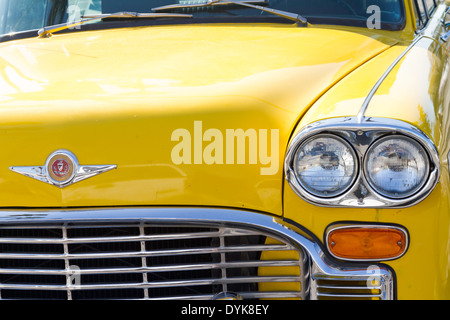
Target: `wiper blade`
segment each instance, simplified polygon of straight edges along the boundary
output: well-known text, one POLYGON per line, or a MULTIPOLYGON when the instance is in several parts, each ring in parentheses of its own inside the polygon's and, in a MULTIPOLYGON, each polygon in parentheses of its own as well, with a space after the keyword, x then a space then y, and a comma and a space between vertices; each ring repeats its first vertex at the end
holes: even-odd
POLYGON ((45 27, 39 30, 38 34, 40 38, 45 38, 50 37, 53 33, 67 29, 74 28, 87 22, 109 18, 139 19, 144 18, 192 18, 191 14, 160 13, 148 13, 126 12, 116 12, 118 13, 107 14, 93 15, 89 15, 83 16, 81 20, 60 24, 45 27))
POLYGON ((188 4, 175 4, 152 8, 153 11, 163 11, 176 9, 193 8, 213 6, 224 5, 231 5, 231 4, 244 6, 264 11, 293 21, 302 23, 303 25, 307 25, 307 19, 299 14, 288 12, 276 9, 272 9, 254 4, 255 3, 262 3, 267 4, 266 0, 228 0, 209 0, 204 3, 188 4))
MULTIPOLYGON (((224 6, 233 4, 232 1, 234 0, 228 1, 229 0, 219 1, 210 0, 206 0, 203 2, 198 2, 191 4, 185 3, 187 4, 180 4, 182 3, 162 6, 154 8, 151 9, 154 11, 159 11, 175 9, 194 8, 204 7, 209 6, 217 6, 222 5, 224 6)), ((268 4, 268 0, 237 0, 237 2, 251 4, 268 4)))
POLYGON ((173 17, 190 18, 193 16, 190 14, 173 14, 153 13, 149 13, 127 12, 120 12, 118 13, 110 14, 88 15, 82 16, 82 18, 89 19, 95 19, 116 18, 154 18, 173 17))

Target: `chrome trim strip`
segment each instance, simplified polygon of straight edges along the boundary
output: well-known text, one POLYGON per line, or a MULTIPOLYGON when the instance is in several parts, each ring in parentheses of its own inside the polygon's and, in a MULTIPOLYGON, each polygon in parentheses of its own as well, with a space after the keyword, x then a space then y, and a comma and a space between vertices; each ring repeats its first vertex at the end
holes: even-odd
MULTIPOLYGON (((317 281, 324 279, 358 279, 365 281, 373 277, 370 264, 347 265, 332 258, 323 251, 321 244, 302 231, 284 221, 279 217, 275 217, 260 213, 241 210, 218 208, 196 208, 192 207, 184 208, 158 207, 146 208, 133 208, 76 209, 58 210, 0 210, 0 227, 8 227, 15 225, 27 226, 56 224, 60 226, 69 223, 146 223, 170 225, 217 226, 231 228, 242 228, 252 231, 264 232, 270 237, 290 244, 304 253, 304 258, 310 266, 310 270, 305 279, 301 276, 273 277, 250 277, 248 281, 282 281, 297 281, 301 280, 302 294, 307 294, 306 298, 317 299, 319 293, 317 281)), ((216 283, 225 284, 237 281, 225 277, 218 279, 208 279, 189 281, 177 281, 173 282, 132 284, 138 288, 147 288, 157 286, 171 286, 187 284, 198 285, 216 283)), ((390 269, 384 265, 376 264, 379 271, 378 277, 384 280, 382 292, 384 299, 394 299, 394 278, 390 269)), ((21 289, 43 289, 68 290, 67 286, 52 285, 44 286, 22 285, 21 289)), ((83 286, 83 289, 122 287, 120 284, 108 285, 83 286)), ((0 288, 7 288, 12 285, 2 284, 0 288)), ((261 298, 268 293, 260 292, 261 298)), ((41 258, 45 258, 49 255, 43 254, 41 258)), ((69 289, 77 290, 76 286, 69 289)), ((298 297, 298 292, 292 294, 298 297)), ((122 286, 129 287, 129 284, 122 286)))
MULTIPOLYGON (((395 260, 401 257, 407 252, 409 245, 409 238, 408 233, 405 228, 397 226, 381 224, 366 224, 339 223, 332 225, 326 229, 325 233, 325 245, 328 247, 329 234, 335 230, 344 229, 370 228, 391 229, 399 231, 403 233, 406 239, 405 250, 399 255, 395 257, 391 258, 381 259, 385 261, 395 260)), ((349 261, 380 261, 380 259, 352 259, 340 257, 335 255, 332 251, 328 249, 328 252, 335 258, 340 260, 349 261)))
MULTIPOLYGON (((275 291, 261 291, 257 292, 244 292, 239 294, 244 300, 249 299, 260 299, 264 298, 271 299, 277 298, 281 299, 288 298, 301 298, 302 296, 300 292, 294 291, 279 291, 281 292, 275 291)), ((176 298, 179 300, 210 300, 214 295, 191 295, 189 296, 177 296, 176 298)), ((146 299, 139 299, 142 300, 156 300, 160 301, 169 300, 173 300, 173 297, 161 298, 151 298, 146 299)))
MULTIPOLYGON (((134 267, 124 268, 82 269, 76 272, 81 275, 93 274, 124 273, 162 272, 173 271, 200 270, 205 270, 222 268, 226 267, 231 268, 265 267, 298 266, 298 261, 292 260, 276 260, 272 261, 268 260, 257 260, 259 261, 238 262, 216 263, 193 264, 183 265, 174 265, 151 267, 134 267)), ((18 269, 0 268, 0 274, 17 274, 40 275, 73 275, 73 269, 32 269, 34 268, 26 269, 18 269)))
POLYGON ((300 276, 258 276, 248 277, 225 278, 211 279, 182 280, 150 282, 128 283, 98 284, 80 285, 72 288, 66 285, 55 285, 17 284, 6 284, 0 283, 0 289, 40 290, 58 290, 65 291, 69 289, 72 290, 88 290, 111 289, 135 289, 158 288, 165 288, 183 286, 219 285, 222 284, 232 284, 245 282, 250 283, 279 282, 300 282, 300 276))
POLYGON ((365 117, 365 113, 373 97, 381 85, 391 72, 396 66, 406 55, 424 36, 418 36, 405 50, 389 67, 381 77, 376 83, 367 96, 361 107, 361 108, 357 116, 358 123, 362 123, 365 117))
POLYGON ((449 152, 447 154, 447 160, 446 158, 447 162, 447 168, 450 176, 450 149, 449 152))
MULTIPOLYGON (((324 289, 339 290, 344 290, 342 289, 351 290, 359 290, 363 287, 359 286, 347 286, 329 285, 318 285, 318 288, 324 289)), ((372 289, 381 289, 382 287, 380 284, 379 286, 374 286, 370 288, 372 289)), ((322 293, 321 295, 323 295, 322 293)))
POLYGON ((319 292, 318 297, 338 298, 345 298, 350 299, 354 298, 358 299, 365 298, 380 298, 380 299, 384 296, 382 295, 360 294, 324 294, 320 293, 319 292))
MULTIPOLYGON (((209 232, 187 233, 182 233, 158 235, 147 235, 106 237, 84 238, 62 238, 64 239, 56 238, 0 238, 0 244, 5 243, 25 243, 34 244, 32 243, 40 244, 47 243, 60 244, 65 243, 69 244, 84 243, 118 242, 133 241, 151 241, 170 240, 175 238, 180 239, 194 239, 215 237, 224 236, 240 236, 259 235, 255 232, 245 232, 241 230, 231 230, 227 229, 220 232, 209 232)), ((0 225, 0 230, 3 229, 0 225)))
POLYGON ((294 247, 283 245, 261 245, 259 246, 239 246, 223 248, 210 248, 210 247, 190 249, 154 250, 156 251, 135 251, 125 252, 81 254, 72 254, 68 253, 62 254, 31 254, 9 253, 0 253, 0 258, 40 259, 86 259, 109 258, 125 258, 148 257, 158 257, 165 256, 184 255, 201 254, 224 253, 247 251, 281 251, 292 250, 294 247))
POLYGON ((345 117, 341 118, 332 118, 314 122, 306 126, 296 134, 289 145, 285 160, 285 177, 289 184, 296 194, 306 201, 315 205, 330 207, 378 208, 382 207, 403 208, 413 206, 427 197, 439 181, 441 166, 440 156, 432 140, 415 126, 399 120, 382 118, 365 118, 361 123, 357 117, 345 117), (418 192, 408 198, 400 199, 393 199, 385 197, 375 191, 370 185, 365 177, 363 164, 366 152, 373 142, 385 135, 398 134, 408 136, 422 145, 428 153, 431 168, 427 182, 418 192), (297 180, 293 166, 294 159, 296 150, 301 143, 310 137, 324 132, 332 133, 343 138, 354 147, 358 157, 360 170, 356 182, 344 193, 333 198, 323 198, 315 196, 303 189, 297 180))

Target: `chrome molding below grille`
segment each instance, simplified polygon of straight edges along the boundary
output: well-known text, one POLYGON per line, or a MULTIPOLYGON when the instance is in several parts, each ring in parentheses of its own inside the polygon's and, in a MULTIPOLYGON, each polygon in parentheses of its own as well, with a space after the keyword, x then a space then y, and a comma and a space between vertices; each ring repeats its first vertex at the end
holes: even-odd
MULTIPOLYGON (((181 299, 211 299, 215 294, 225 291, 237 291, 244 299, 277 298, 319 299, 335 293, 337 285, 333 280, 358 280, 349 283, 343 297, 352 298, 351 291, 354 286, 373 278, 371 265, 362 265, 356 270, 330 258, 323 253, 321 246, 306 234, 278 218, 248 211, 210 208, 115 208, 91 210, 16 210, 0 211, 0 299, 151 299, 158 300, 181 299)), ((377 274, 384 283, 375 293, 379 299, 392 299, 394 290, 392 273, 380 264, 377 268, 377 274)))

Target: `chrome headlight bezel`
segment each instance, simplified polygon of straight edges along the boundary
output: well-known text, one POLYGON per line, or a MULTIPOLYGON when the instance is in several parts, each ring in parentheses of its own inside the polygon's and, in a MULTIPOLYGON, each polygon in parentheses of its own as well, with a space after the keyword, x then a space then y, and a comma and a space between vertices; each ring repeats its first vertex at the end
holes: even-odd
POLYGON ((439 154, 432 140, 415 126, 399 120, 380 118, 366 118, 362 121, 355 117, 347 117, 343 118, 333 118, 315 122, 308 125, 295 134, 288 148, 285 159, 285 176, 289 184, 295 193, 307 202, 317 205, 329 207, 352 207, 359 208, 363 207, 378 208, 384 207, 397 208, 407 207, 417 204, 428 196, 439 181, 441 167, 439 154), (298 148, 303 142, 312 137, 323 133, 335 135, 343 139, 353 147, 359 164, 356 178, 352 186, 341 194, 329 198, 319 197, 308 192, 299 183, 293 166, 295 154, 298 148), (428 177, 419 190, 403 198, 390 198, 374 189, 368 181, 365 170, 365 157, 369 148, 378 140, 393 135, 410 138, 424 148, 429 164, 428 177))

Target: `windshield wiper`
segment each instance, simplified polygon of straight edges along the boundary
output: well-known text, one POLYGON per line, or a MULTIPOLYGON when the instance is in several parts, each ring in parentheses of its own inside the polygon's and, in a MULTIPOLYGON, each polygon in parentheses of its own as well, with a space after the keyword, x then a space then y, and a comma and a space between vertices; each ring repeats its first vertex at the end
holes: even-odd
POLYGON ((39 38, 45 38, 50 37, 53 33, 67 29, 74 28, 80 25, 90 21, 99 20, 107 18, 141 19, 142 18, 192 18, 191 14, 160 13, 148 13, 126 12, 118 12, 116 13, 109 14, 91 15, 83 16, 81 20, 54 25, 42 28, 38 32, 39 38))
POLYGON ((193 8, 213 6, 224 5, 239 5, 248 7, 264 11, 293 21, 298 22, 304 25, 307 25, 307 19, 304 17, 298 14, 275 9, 273 9, 253 4, 254 3, 262 3, 267 4, 267 0, 237 0, 208 0, 204 3, 188 4, 175 4, 157 7, 151 9, 154 11, 163 11, 176 9, 193 8))

